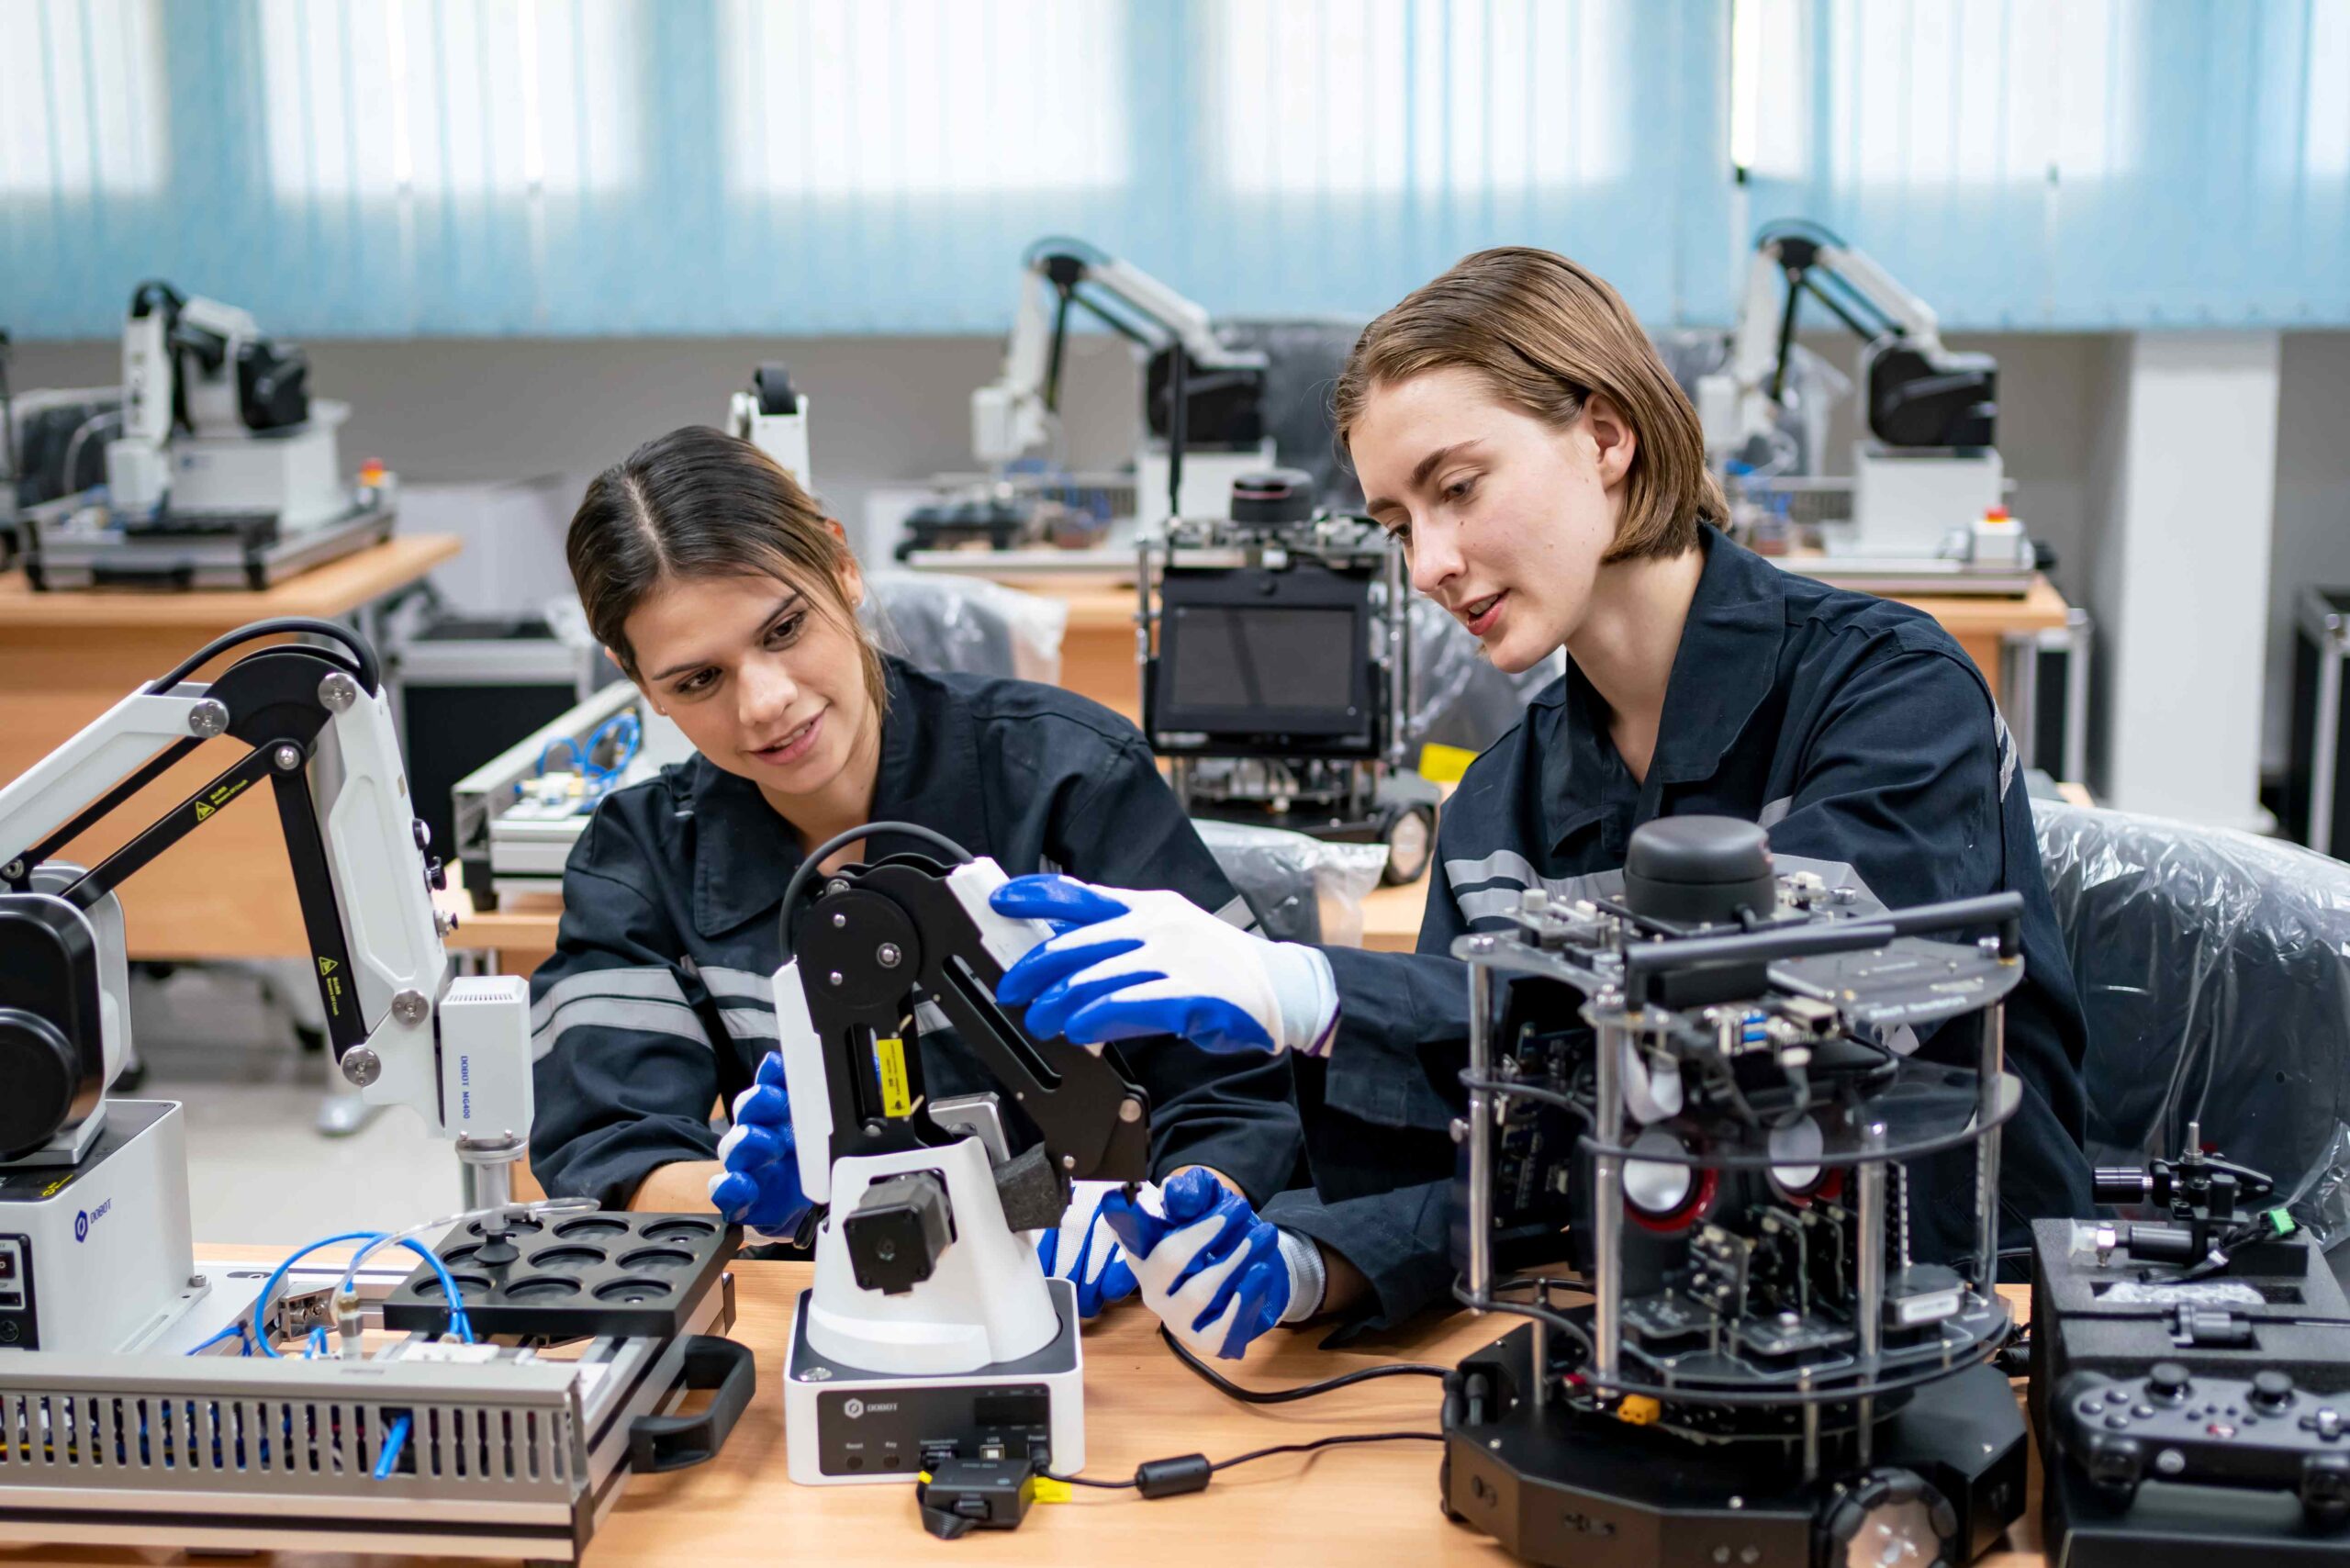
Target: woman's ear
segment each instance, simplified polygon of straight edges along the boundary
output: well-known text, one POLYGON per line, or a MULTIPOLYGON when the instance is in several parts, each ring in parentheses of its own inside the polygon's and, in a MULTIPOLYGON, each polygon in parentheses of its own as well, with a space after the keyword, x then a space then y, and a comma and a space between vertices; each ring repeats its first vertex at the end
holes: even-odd
POLYGON ((636 687, 643 700, 657 714, 666 717, 667 711, 633 673, 629 671, 628 666, 608 646, 602 649, 604 655, 627 675, 631 684, 636 687))
POLYGON ((861 610, 865 602, 867 595, 860 566, 853 554, 844 552, 839 572, 843 596, 852 610, 861 610))
POLYGON ((1586 401, 1581 421, 1593 444, 1595 468, 1605 488, 1612 490, 1624 484, 1637 452, 1638 435, 1620 408, 1603 393, 1593 392, 1586 401))

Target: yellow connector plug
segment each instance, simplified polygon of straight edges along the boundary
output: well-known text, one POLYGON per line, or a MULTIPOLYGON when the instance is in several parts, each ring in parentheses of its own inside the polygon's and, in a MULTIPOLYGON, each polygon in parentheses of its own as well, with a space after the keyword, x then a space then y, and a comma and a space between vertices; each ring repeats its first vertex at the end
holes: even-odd
POLYGON ((1617 1418, 1625 1423, 1639 1426, 1653 1425, 1661 1417, 1660 1402, 1652 1396, 1631 1394, 1624 1397, 1617 1411, 1617 1418))

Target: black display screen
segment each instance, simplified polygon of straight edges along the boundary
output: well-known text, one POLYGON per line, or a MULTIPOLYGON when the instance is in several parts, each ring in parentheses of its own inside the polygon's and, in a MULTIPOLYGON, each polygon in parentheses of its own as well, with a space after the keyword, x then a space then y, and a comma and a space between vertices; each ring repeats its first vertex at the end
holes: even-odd
POLYGON ((1356 611, 1344 608, 1293 608, 1189 605, 1172 610, 1168 699, 1183 709, 1253 710, 1270 713, 1344 710, 1354 700, 1356 611))

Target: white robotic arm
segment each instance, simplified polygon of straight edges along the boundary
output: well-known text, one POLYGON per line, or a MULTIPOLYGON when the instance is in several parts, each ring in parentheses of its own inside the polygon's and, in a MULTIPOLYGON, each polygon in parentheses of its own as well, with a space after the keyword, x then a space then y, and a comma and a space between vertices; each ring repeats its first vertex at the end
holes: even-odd
POLYGON ((1950 352, 1940 339, 1936 314, 1872 258, 1810 224, 1776 224, 1763 230, 1756 242, 1728 363, 1722 371, 1699 380, 1697 404, 1709 451, 1717 459, 1736 454, 1757 438, 1773 436, 1784 401, 1800 303, 1807 294, 1863 339, 1862 376, 1869 431, 1886 445, 1903 447, 1971 447, 1990 445, 1997 368, 1987 355, 1950 352))
POLYGON ((442 877, 410 800, 387 699, 366 643, 332 622, 276 620, 231 633, 103 715, 0 792, 0 1161, 85 1146, 101 1114, 103 1091, 121 1063, 127 1016, 103 1001, 107 966, 119 967, 119 917, 111 896, 115 886, 265 779, 276 797, 334 1056, 343 1075, 370 1103, 408 1105, 477 1165, 501 1164, 520 1153, 532 1116, 527 991, 520 980, 452 980, 442 923, 430 895, 442 877), (53 857, 68 844, 208 739, 224 734, 250 747, 241 759, 86 872, 53 857), (289 643, 247 653, 207 685, 185 678, 215 655, 265 635, 292 633, 335 637, 341 649, 289 643))
POLYGON ((1207 310, 1139 268, 1073 241, 1051 241, 1032 248, 1024 263, 1022 297, 1000 377, 972 394, 974 454, 990 465, 1013 461, 1047 442, 1058 410, 1060 371, 1071 305, 1081 306, 1123 335, 1155 348, 1179 348, 1193 367, 1207 370, 1264 370, 1268 360, 1261 351, 1231 349, 1217 340, 1207 310))
POLYGON ((123 420, 121 433, 106 449, 109 503, 118 514, 136 517, 153 513, 168 500, 171 482, 170 445, 175 433, 183 430, 195 436, 225 436, 286 428, 308 419, 307 362, 299 350, 265 339, 249 311, 206 298, 184 296, 166 283, 150 281, 135 290, 125 321, 123 339, 123 420))

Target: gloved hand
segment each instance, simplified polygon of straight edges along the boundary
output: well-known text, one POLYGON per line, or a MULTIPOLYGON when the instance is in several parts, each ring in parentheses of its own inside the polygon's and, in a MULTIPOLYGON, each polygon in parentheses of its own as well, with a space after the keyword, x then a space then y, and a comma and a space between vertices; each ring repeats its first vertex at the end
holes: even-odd
MULTIPOLYGON (((1102 1199, 1119 1190, 1119 1183, 1081 1180, 1072 1183, 1072 1199, 1058 1228, 1045 1233, 1038 1241, 1038 1256, 1046 1274, 1074 1282, 1080 1316, 1091 1320, 1109 1303, 1124 1299, 1134 1293, 1137 1283, 1120 1244, 1100 1215, 1102 1199)), ((1143 1191, 1156 1193, 1157 1188, 1146 1186, 1143 1191)))
POLYGON ((1009 969, 997 991, 1000 1003, 1026 1007, 1025 1026, 1039 1038, 1060 1035, 1085 1046, 1151 1035, 1178 1035, 1206 1049, 1326 1052, 1337 1018, 1337 996, 1327 959, 1310 946, 1275 942, 1238 929, 1172 891, 1103 889, 1054 874, 1015 877, 990 895, 991 907, 1007 916, 1046 919, 1060 934, 1033 948, 1009 969))
POLYGON ((732 1107, 733 1125, 717 1149, 724 1170, 711 1179, 708 1191, 713 1205, 728 1222, 744 1224, 767 1241, 790 1241, 811 1207, 802 1189, 781 1056, 772 1052, 760 1060, 752 1086, 738 1095, 732 1107))
POLYGON ((1145 1188, 1130 1200, 1122 1190, 1109 1193, 1101 1204, 1101 1215, 1122 1243, 1143 1300, 1181 1342, 1196 1353, 1237 1360, 1251 1341, 1280 1322, 1302 1321, 1319 1310, 1326 1282, 1320 1253, 1310 1239, 1281 1231, 1259 1217, 1246 1199, 1225 1188, 1203 1169, 1181 1170, 1157 1192, 1145 1188))

